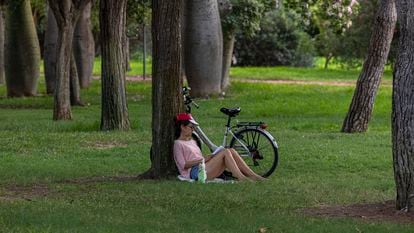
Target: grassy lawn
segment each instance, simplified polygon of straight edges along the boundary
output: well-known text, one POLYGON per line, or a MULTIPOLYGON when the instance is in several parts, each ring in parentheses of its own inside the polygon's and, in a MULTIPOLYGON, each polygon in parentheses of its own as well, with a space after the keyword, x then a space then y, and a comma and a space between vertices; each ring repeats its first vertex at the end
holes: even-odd
MULTIPOLYGON (((128 82, 127 86, 130 116, 133 129, 128 132, 102 132, 98 130, 100 119, 100 82, 94 81, 93 86, 82 93, 83 98, 90 106, 73 108, 74 120, 67 122, 52 122, 52 97, 43 97, 16 99, 0 99, 0 205, 0 232, 257 232, 262 226, 269 232, 413 232, 414 226, 385 222, 371 222, 346 218, 328 218, 307 216, 298 211, 302 208, 328 205, 378 202, 393 199, 395 195, 392 165, 390 127, 391 87, 383 87, 379 92, 369 133, 353 135, 338 133, 353 93, 353 87, 340 87, 308 85, 281 85, 234 83, 225 99, 198 100, 201 108, 194 111, 194 115, 206 131, 216 141, 220 140, 225 119, 218 109, 223 106, 240 106, 243 110, 238 120, 262 120, 268 123, 270 132, 276 137, 280 148, 280 162, 276 172, 264 183, 209 184, 205 185, 185 183, 176 180, 160 181, 113 181, 107 179, 101 182, 75 183, 66 180, 89 177, 132 176, 146 171, 150 165, 148 153, 151 142, 151 87, 149 83, 128 82)), ((0 85, 0 96, 5 96, 5 87, 0 85)))
MULTIPOLYGON (((232 78, 239 79, 247 79, 270 80, 301 80, 324 81, 356 81, 360 73, 360 69, 347 70, 339 69, 325 69, 316 67, 314 68, 281 67, 280 67, 233 67, 230 74, 232 78)), ((392 71, 386 70, 384 77, 385 80, 390 81, 392 78, 392 71)))
MULTIPOLYGON (((319 58, 316 62, 315 67, 309 68, 287 67, 282 66, 272 67, 231 67, 230 75, 233 79, 240 80, 250 79, 267 80, 288 80, 321 81, 356 81, 360 73, 361 67, 353 69, 346 70, 335 64, 331 64, 328 69, 323 69, 323 59, 319 58)), ((141 76, 143 73, 143 63, 133 58, 130 62, 131 70, 126 74, 129 76, 141 76)), ((100 57, 95 60, 93 74, 97 76, 100 75, 101 63, 100 57)), ((388 65, 385 70, 383 78, 389 83, 392 79, 392 72, 388 65)), ((146 74, 151 75, 151 59, 147 60, 146 74)))

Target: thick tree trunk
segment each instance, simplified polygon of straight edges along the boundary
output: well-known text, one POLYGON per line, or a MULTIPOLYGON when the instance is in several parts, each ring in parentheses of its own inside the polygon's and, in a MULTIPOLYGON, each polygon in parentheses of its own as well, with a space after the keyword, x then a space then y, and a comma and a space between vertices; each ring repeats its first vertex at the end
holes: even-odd
POLYGON ((234 46, 235 40, 235 34, 233 33, 229 33, 224 35, 223 40, 223 61, 221 87, 222 91, 226 90, 230 84, 230 77, 229 77, 232 60, 234 46))
POLYGON ((370 46, 368 52, 363 68, 357 82, 353 98, 347 115, 343 123, 342 132, 352 133, 357 132, 364 132, 367 130, 369 121, 371 117, 374 105, 376 94, 383 74, 385 63, 386 63, 392 40, 397 18, 394 0, 381 0, 377 15, 376 15, 373 32, 371 36, 370 46))
POLYGON ((54 109, 53 120, 68 120, 72 119, 71 107, 70 98, 70 65, 72 49, 73 27, 69 21, 66 25, 59 29, 58 38, 57 58, 56 65, 56 77, 54 93, 54 109))
POLYGON ((91 18, 91 11, 92 3, 89 3, 85 8, 82 13, 76 25, 74 35, 73 47, 78 74, 80 86, 82 88, 88 88, 92 77, 93 67, 95 55, 95 44, 92 32, 91 18))
POLYGON ((187 2, 187 7, 186 12, 187 16, 186 23, 186 45, 185 64, 186 76, 189 84, 192 89, 191 94, 194 96, 204 97, 213 94, 221 93, 222 66, 223 52, 223 39, 219 14, 217 0, 193 0, 187 2))
POLYGON ((397 55, 397 59, 394 70, 393 91, 392 118, 392 131, 393 153, 394 174, 395 178, 397 195, 396 200, 396 208, 410 210, 414 203, 414 199, 410 196, 414 194, 414 110, 414 26, 414 2, 410 0, 396 0, 398 14, 399 30, 399 41, 397 55))
POLYGON ((130 61, 130 51, 129 53, 130 48, 130 44, 128 36, 125 34, 123 41, 124 55, 124 59, 125 69, 126 71, 130 71, 131 70, 130 61))
POLYGON ((5 33, 5 25, 4 10, 3 5, 0 5, 0 84, 4 84, 5 83, 4 68, 4 55, 5 33))
POLYGON ((81 1, 75 0, 49 0, 49 6, 53 11, 59 29, 58 38, 56 73, 56 84, 54 92, 54 105, 53 120, 68 120, 72 118, 70 99, 70 64, 72 53, 72 49, 74 30, 74 26, 84 8, 91 0, 85 0, 81 1))
MULTIPOLYGON (((230 28, 222 27, 223 35, 223 57, 221 85, 222 92, 226 90, 230 84, 230 80, 229 76, 233 53, 235 40, 235 35, 234 30, 230 28)), ((221 20, 226 19, 228 15, 232 13, 232 4, 230 0, 217 0, 221 20)))
POLYGON ((125 85, 125 68, 123 48, 122 45, 125 27, 124 11, 126 11, 126 0, 102 0, 100 6, 100 22, 102 57, 102 74, 101 78, 102 82, 102 103, 101 126, 101 130, 112 130, 116 129, 125 130, 129 129, 130 125, 128 117, 128 112, 125 85))
POLYGON ((180 24, 181 42, 180 40, 181 46, 181 74, 180 76, 182 80, 186 79, 185 67, 185 63, 186 45, 186 40, 185 42, 186 36, 186 27, 187 11, 186 13, 187 5, 187 1, 182 1, 181 7, 180 11, 182 12, 180 15, 180 24))
POLYGON ((6 19, 5 66, 7 89, 8 96, 13 97, 32 96, 37 93, 37 83, 40 73, 39 67, 40 61, 40 49, 31 10, 30 0, 15 0, 13 1, 8 1, 8 7, 6 19))
POLYGON ((54 89, 56 85, 56 72, 57 50, 58 32, 59 32, 55 17, 52 10, 48 6, 47 13, 47 22, 45 35, 44 48, 44 71, 46 86, 46 90, 47 94, 54 94, 54 89))
MULTIPOLYGON (((123 34, 122 42, 124 58, 125 71, 129 71, 131 70, 130 61, 130 54, 129 49, 130 51, 129 43, 129 39, 127 34, 126 25, 124 25, 125 28, 123 34)), ((123 14, 123 19, 126 23, 127 19, 127 11, 125 10, 123 14)))
POLYGON ((80 95, 80 85, 77 67, 74 54, 72 53, 71 59, 70 62, 70 101, 72 106, 84 106, 84 105, 81 100, 80 95))
POLYGON ((153 113, 152 124, 152 142, 151 169, 142 176, 149 178, 160 178, 177 175, 176 169, 172 154, 173 154, 174 134, 174 117, 183 109, 182 88, 182 81, 180 78, 181 63, 180 28, 180 23, 181 5, 183 1, 159 0, 152 0, 152 28, 153 50, 153 60, 152 109, 153 113))

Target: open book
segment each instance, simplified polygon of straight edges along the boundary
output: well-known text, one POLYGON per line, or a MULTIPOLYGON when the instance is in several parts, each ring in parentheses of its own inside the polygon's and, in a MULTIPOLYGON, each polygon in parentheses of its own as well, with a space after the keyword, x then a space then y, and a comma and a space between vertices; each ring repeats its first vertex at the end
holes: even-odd
POLYGON ((218 153, 225 148, 222 146, 217 147, 212 153, 212 156, 216 155, 218 153))

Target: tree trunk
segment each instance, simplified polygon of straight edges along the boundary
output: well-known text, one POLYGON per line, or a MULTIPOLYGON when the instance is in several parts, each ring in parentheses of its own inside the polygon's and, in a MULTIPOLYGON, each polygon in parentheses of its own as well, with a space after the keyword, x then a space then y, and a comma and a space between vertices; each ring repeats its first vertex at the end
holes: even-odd
POLYGON ((58 32, 59 32, 55 17, 52 10, 48 6, 47 13, 47 22, 45 35, 44 48, 44 71, 46 86, 46 90, 47 94, 53 94, 56 84, 56 72, 57 50, 58 32))
POLYGON ((223 40, 223 67, 222 74, 221 87, 222 91, 226 90, 230 84, 230 77, 229 77, 232 60, 234 46, 235 40, 235 34, 230 32, 229 33, 224 35, 223 40))
POLYGON ((0 84, 4 84, 5 83, 4 72, 4 53, 5 35, 5 24, 4 26, 5 21, 4 14, 4 10, 3 5, 0 5, 0 84))
MULTIPOLYGON (((128 36, 126 32, 127 32, 126 28, 123 31, 122 43, 124 58, 125 71, 129 71, 131 70, 130 63, 130 55, 129 51, 130 49, 129 44, 129 40, 128 36)), ((127 19, 127 11, 125 10, 123 14, 123 19, 126 23, 127 19)), ((124 27, 126 27, 127 26, 125 24, 124 27)))
POLYGON ((70 64, 72 53, 72 47, 74 31, 74 26, 84 8, 91 0, 76 1, 78 0, 48 0, 49 6, 53 11, 59 29, 58 36, 57 58, 56 69, 56 84, 54 94, 54 105, 53 120, 68 120, 72 118, 70 99, 70 64))
POLYGON ((393 161, 397 195, 396 200, 396 208, 410 210, 414 203, 412 196, 414 193, 414 124, 414 40, 414 2, 410 0, 397 0, 396 3, 398 15, 399 29, 399 39, 396 64, 395 65, 393 85, 392 122, 393 161))
POLYGON ((181 7, 180 11, 182 12, 180 15, 180 24, 181 42, 180 40, 181 46, 181 73, 180 77, 182 80, 186 79, 185 64, 186 44, 186 40, 185 42, 186 36, 186 27, 187 21, 186 23, 187 15, 187 11, 186 13, 187 5, 187 1, 182 1, 181 7))
POLYGON ((80 84, 78 72, 74 54, 72 53, 71 59, 70 62, 70 98, 71 106, 84 106, 84 105, 81 100, 80 95, 80 84))
POLYGON ((130 48, 130 44, 128 36, 125 34, 123 41, 123 50, 124 57, 125 71, 129 71, 131 70, 130 61, 130 51, 129 53, 130 48))
POLYGON ((72 24, 69 21, 65 26, 59 29, 58 38, 57 58, 56 63, 56 76, 54 94, 54 109, 53 120, 68 120, 72 119, 71 107, 70 98, 70 65, 72 48, 73 28, 72 24))
POLYGON ((180 24, 181 5, 184 1, 158 0, 152 0, 152 30, 153 52, 153 68, 152 72, 153 76, 152 85, 152 143, 151 168, 142 176, 148 178, 161 178, 170 176, 174 176, 178 173, 173 159, 174 129, 174 117, 183 109, 182 88, 182 81, 180 78, 181 62, 181 47, 180 43, 181 39, 180 24))
POLYGON ((186 76, 189 84, 192 89, 191 93, 193 96, 204 97, 213 94, 221 93, 222 66, 223 52, 223 39, 219 14, 217 0, 193 0, 187 2, 186 14, 187 14, 186 24, 185 65, 186 76))
POLYGON ((357 132, 365 132, 368 127, 368 123, 371 117, 374 105, 376 94, 383 74, 385 63, 386 63, 392 40, 397 18, 394 0, 381 0, 377 15, 376 15, 373 32, 371 36, 370 46, 368 52, 363 68, 357 82, 353 98, 347 115, 343 123, 342 132, 352 133, 357 132))
POLYGON ((85 8, 82 13, 76 25, 74 35, 73 47, 78 74, 80 86, 82 88, 89 88, 92 76, 94 60, 95 56, 95 44, 92 32, 91 18, 91 11, 92 3, 89 3, 85 8))
POLYGON ((8 1, 8 7, 6 19, 5 66, 7 89, 7 95, 11 97, 34 96, 37 92, 37 83, 40 73, 39 67, 40 61, 40 48, 32 16, 30 0, 15 0, 13 1, 8 1))
POLYGON ((332 53, 330 53, 326 55, 325 58, 324 68, 325 70, 329 68, 328 67, 330 63, 330 62, 333 57, 332 53))
POLYGON ((122 46, 126 21, 125 23, 124 13, 126 10, 126 0, 102 0, 100 6, 100 31, 102 59, 102 74, 101 78, 102 82, 102 99, 101 130, 113 130, 115 129, 126 130, 130 128, 125 87, 125 68, 123 48, 122 46))

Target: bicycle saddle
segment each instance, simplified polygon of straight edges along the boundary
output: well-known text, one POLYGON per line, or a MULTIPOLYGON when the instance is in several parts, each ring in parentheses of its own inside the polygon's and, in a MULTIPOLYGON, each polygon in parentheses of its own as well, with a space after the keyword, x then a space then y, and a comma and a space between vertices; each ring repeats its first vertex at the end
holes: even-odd
POLYGON ((238 108, 221 108, 220 111, 225 114, 231 117, 235 117, 241 110, 240 107, 236 107, 238 108))

